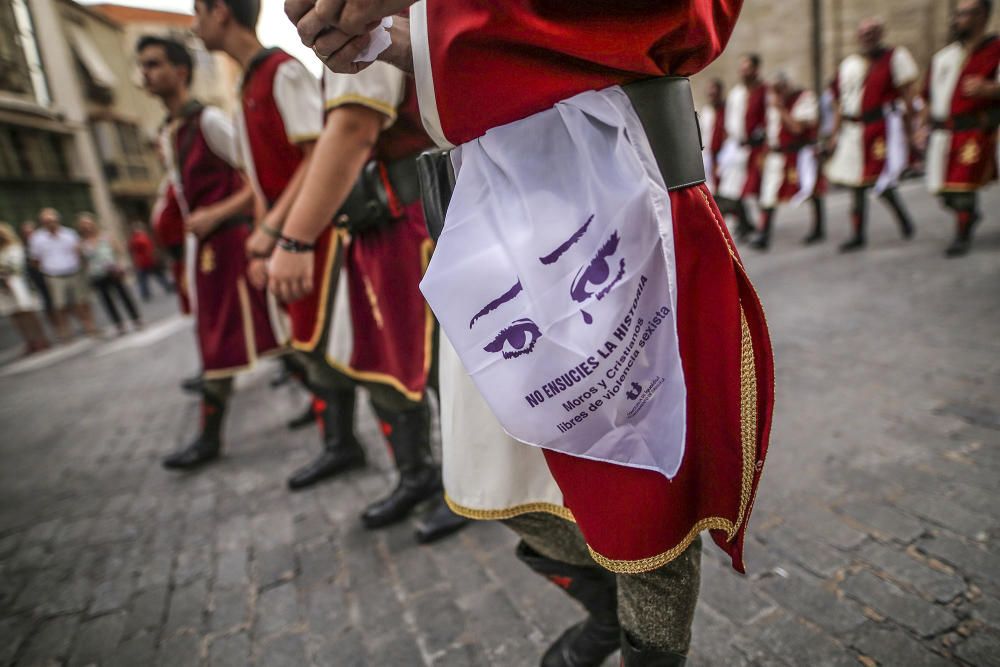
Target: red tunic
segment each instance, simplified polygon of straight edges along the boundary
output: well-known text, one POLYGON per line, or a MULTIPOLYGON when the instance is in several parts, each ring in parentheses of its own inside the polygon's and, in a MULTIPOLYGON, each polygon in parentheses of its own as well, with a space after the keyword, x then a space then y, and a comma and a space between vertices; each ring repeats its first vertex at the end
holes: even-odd
MULTIPOLYGON (((818 138, 818 123, 804 124, 801 132, 794 132, 787 123, 782 122, 778 133, 777 140, 771 147, 771 151, 781 154, 784 159, 783 179, 777 194, 778 201, 787 202, 798 193, 801 187, 802 176, 799 172, 798 163, 798 155, 801 150, 810 146, 814 147, 818 138)), ((782 101, 783 106, 790 114, 806 91, 802 90, 795 90, 786 95, 782 101)), ((820 174, 814 192, 821 195, 825 189, 825 182, 820 174)))
POLYGON ((486 3, 469 0, 427 3, 427 18, 438 108, 445 137, 456 145, 482 135, 487 129, 532 115, 582 91, 601 89, 613 85, 664 74, 688 76, 701 70, 719 55, 729 38, 742 5, 742 0, 693 0, 666 2, 643 0, 610 3, 600 0, 582 0, 569 4, 556 0, 514 0, 486 3))
MULTIPOLYGON (((980 127, 951 130, 951 139, 942 191, 955 192, 976 190, 997 179, 997 127, 980 127)), ((968 54, 951 98, 949 118, 943 120, 946 127, 958 119, 966 119, 977 116, 984 121, 986 113, 1000 104, 995 99, 967 97, 962 92, 963 80, 969 77, 981 77, 990 82, 997 82, 1000 65, 1000 38, 992 34, 968 54)))
MULTIPOLYGON (((901 92, 894 82, 892 67, 894 48, 888 47, 869 58, 869 66, 865 80, 859 113, 852 119, 857 119, 864 123, 863 140, 864 164, 862 177, 865 184, 875 183, 884 170, 888 153, 887 142, 887 120, 882 112, 886 106, 895 103, 901 96, 901 92)), ((840 71, 833 81, 832 88, 835 99, 840 100, 840 71)))
MULTIPOLYGON (((261 193, 269 208, 281 196, 304 158, 304 153, 300 145, 289 140, 284 120, 275 95, 275 82, 282 65, 295 58, 280 49, 268 49, 258 54, 249 64, 245 73, 240 94, 243 120, 253 173, 261 193)), ((321 330, 324 324, 326 304, 321 290, 315 290, 308 295, 286 306, 291 326, 291 344, 298 350, 313 351, 319 343, 321 330)), ((316 240, 316 249, 314 253, 314 276, 324 277, 334 263, 339 242, 331 225, 316 240)))
POLYGON ((191 310, 184 259, 184 220, 172 184, 167 183, 155 205, 152 216, 152 227, 159 244, 165 248, 170 257, 170 267, 178 297, 180 310, 184 314, 190 314, 191 310))
MULTIPOLYGON (((347 250, 347 275, 354 342, 349 373, 361 379, 389 384, 412 400, 418 400, 425 390, 431 361, 434 326, 433 317, 419 289, 420 280, 429 262, 433 245, 427 231, 421 203, 417 201, 397 209, 398 218, 390 225, 352 237, 347 250)), ((403 100, 397 110, 397 117, 393 125, 381 133, 374 150, 374 158, 386 163, 415 155, 431 147, 432 143, 423 128, 413 82, 409 80, 403 100)), ((395 199, 390 187, 390 200, 395 199)))
POLYGON ((745 135, 750 145, 750 151, 747 168, 747 177, 743 193, 743 197, 759 196, 763 169, 763 162, 767 153, 766 143, 767 85, 759 84, 749 90, 746 113, 745 135))
POLYGON ((711 135, 708 139, 707 144, 714 160, 717 160, 719 154, 727 137, 725 126, 725 103, 724 101, 714 105, 715 111, 714 122, 711 135))
MULTIPOLYGON (((265 293, 249 285, 246 279, 247 262, 244 245, 250 233, 250 219, 249 215, 225 221, 205 238, 199 239, 193 267, 197 321, 196 325, 205 378, 225 377, 251 366, 258 356, 275 351, 279 346, 270 327, 265 293)), ((170 146, 179 180, 178 199, 182 211, 192 212, 230 197, 243 187, 243 180, 239 172, 212 150, 204 134, 199 120, 204 111, 200 108, 188 112, 178 120, 170 134, 170 146)))
MULTIPOLYGON (((697 533, 707 528, 741 571, 745 530, 767 448, 773 393, 773 365, 763 313, 719 213, 704 185, 671 193, 677 268, 679 346, 688 390, 686 456, 676 477, 669 481, 656 472, 589 460, 545 450, 545 460, 597 560, 613 571, 634 572, 657 568, 680 554, 697 533)), ((436 107, 444 137, 456 144, 474 139, 493 127, 530 116, 580 92, 664 74, 692 75, 716 58, 727 42, 742 4, 741 0, 698 0, 614 3, 595 0, 567 3, 550 0, 512 0, 502 3, 454 0, 427 4, 427 35, 436 107)))

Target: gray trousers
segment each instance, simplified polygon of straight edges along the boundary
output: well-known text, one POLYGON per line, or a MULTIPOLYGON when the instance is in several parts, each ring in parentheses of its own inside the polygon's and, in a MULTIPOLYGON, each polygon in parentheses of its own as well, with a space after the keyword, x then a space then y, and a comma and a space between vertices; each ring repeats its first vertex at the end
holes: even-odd
MULTIPOLYGON (((687 654, 691 640, 691 629, 700 583, 701 541, 699 537, 677 558, 659 569, 639 574, 617 574, 618 617, 621 626, 638 647, 687 654)), ((502 521, 520 536, 528 546, 543 556, 577 566, 600 568, 591 556, 581 533, 576 524, 547 513, 533 512, 502 521)))

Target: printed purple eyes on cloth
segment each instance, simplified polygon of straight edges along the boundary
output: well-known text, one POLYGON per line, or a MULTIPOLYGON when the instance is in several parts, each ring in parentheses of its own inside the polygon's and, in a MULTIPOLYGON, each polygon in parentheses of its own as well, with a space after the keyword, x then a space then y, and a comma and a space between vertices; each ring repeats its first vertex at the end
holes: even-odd
MULTIPOLYGON (((621 240, 616 230, 604 243, 586 265, 580 268, 571 284, 570 296, 575 302, 583 304, 592 298, 602 300, 625 275, 625 258, 619 259, 616 271, 612 277, 615 256, 621 240)), ((531 319, 520 319, 505 327, 483 350, 492 353, 502 353, 504 359, 511 359, 530 353, 542 335, 537 325, 531 319)), ((551 253, 538 259, 544 265, 553 265, 586 234, 595 215, 591 216, 563 243, 551 253)), ((471 330, 479 319, 518 297, 522 291, 522 285, 519 281, 504 294, 485 305, 471 320, 469 326, 471 330)), ((590 325, 594 318, 585 311, 580 310, 585 322, 590 325)))
POLYGON ((502 353, 504 359, 511 359, 528 354, 534 350, 537 341, 542 335, 537 325, 531 319, 520 319, 503 329, 490 344, 483 348, 485 352, 502 353))
POLYGON ((593 297, 600 301, 625 276, 625 258, 620 259, 617 273, 614 278, 609 281, 613 264, 613 256, 617 251, 619 243, 619 236, 616 230, 597 252, 589 264, 581 268, 574 279, 569 295, 578 303, 583 303, 593 297))

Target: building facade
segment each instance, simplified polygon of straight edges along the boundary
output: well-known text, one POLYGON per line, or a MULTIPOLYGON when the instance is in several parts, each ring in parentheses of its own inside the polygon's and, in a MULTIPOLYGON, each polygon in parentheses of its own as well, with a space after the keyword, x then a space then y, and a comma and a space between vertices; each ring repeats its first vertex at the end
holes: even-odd
POLYGON ((80 211, 93 211, 108 231, 122 236, 129 220, 147 220, 163 174, 154 144, 165 113, 160 104, 143 91, 133 49, 143 33, 174 37, 190 46, 196 62, 193 92, 198 98, 232 112, 239 71, 227 57, 209 54, 189 32, 191 16, 111 5, 83 6, 71 0, 0 0, 0 220, 15 223, 34 218, 42 207, 55 207, 70 224, 80 211))
POLYGON ((102 188, 103 178, 85 116, 75 104, 75 96, 66 88, 73 81, 51 73, 51 68, 70 59, 68 47, 59 40, 39 41, 40 34, 62 34, 59 18, 52 2, 30 0, 0 0, 0 219, 14 224, 33 218, 41 207, 53 206, 67 219, 80 210, 94 210, 101 216, 111 215, 112 209, 106 188, 102 188))

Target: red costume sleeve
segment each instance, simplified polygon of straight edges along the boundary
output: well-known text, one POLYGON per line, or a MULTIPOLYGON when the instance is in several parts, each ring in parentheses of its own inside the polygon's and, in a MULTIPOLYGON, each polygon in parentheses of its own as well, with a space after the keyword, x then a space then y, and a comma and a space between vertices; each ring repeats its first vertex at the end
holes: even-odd
POLYGON ((427 4, 428 39, 438 111, 446 137, 457 144, 481 135, 488 129, 529 116, 581 92, 659 75, 691 76, 704 68, 719 55, 727 43, 742 6, 742 0, 695 0, 608 2, 604 0, 581 0, 571 3, 560 0, 509 0, 486 3, 476 0, 453 0, 427 4))

